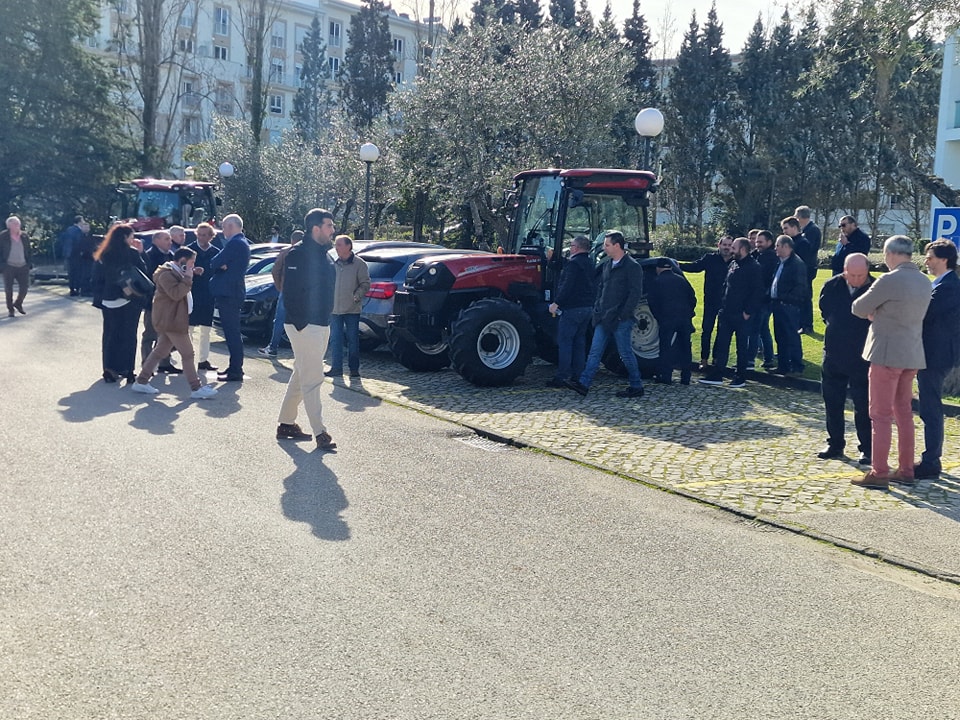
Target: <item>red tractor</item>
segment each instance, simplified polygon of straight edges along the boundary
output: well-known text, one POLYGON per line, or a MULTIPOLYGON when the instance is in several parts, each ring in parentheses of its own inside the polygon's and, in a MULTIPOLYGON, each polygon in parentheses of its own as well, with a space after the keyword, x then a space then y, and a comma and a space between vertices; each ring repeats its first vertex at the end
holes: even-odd
POLYGON ((154 231, 176 225, 185 227, 191 240, 194 236, 193 231, 200 222, 216 223, 219 199, 214 196, 215 183, 184 180, 162 180, 147 178, 122 183, 116 188, 117 196, 111 205, 111 221, 118 220, 131 223, 139 237, 150 237, 154 231))
MULTIPOLYGON (((585 235, 593 241, 593 255, 599 264, 606 259, 601 250, 604 232, 615 229, 624 233, 630 252, 643 264, 646 276, 654 274, 655 260, 649 258, 648 210, 651 193, 657 189, 657 178, 652 172, 612 169, 547 169, 522 172, 515 177, 515 191, 509 196, 513 217, 505 255, 462 255, 425 258, 410 266, 403 289, 397 291, 388 337, 394 356, 411 370, 436 370, 450 365, 467 380, 481 386, 507 385, 523 373, 535 354, 553 362, 556 357, 557 319, 548 312, 560 276, 563 260, 575 235, 585 235)), ((657 325, 644 299, 638 306, 632 340, 642 371, 652 372, 659 353, 657 325)), ((623 374, 623 365, 613 348, 603 360, 609 369, 623 374)))

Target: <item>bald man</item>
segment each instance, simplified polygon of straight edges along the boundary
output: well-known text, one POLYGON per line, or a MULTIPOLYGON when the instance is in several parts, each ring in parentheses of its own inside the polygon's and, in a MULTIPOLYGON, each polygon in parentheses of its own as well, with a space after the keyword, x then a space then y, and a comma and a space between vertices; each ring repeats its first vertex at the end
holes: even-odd
POLYGON ((827 445, 817 456, 822 459, 844 458, 845 438, 844 408, 848 394, 853 402, 860 465, 869 465, 871 460, 871 423, 869 412, 868 372, 870 364, 861 357, 871 321, 854 316, 851 310, 853 301, 865 293, 874 280, 869 273, 869 260, 863 253, 852 253, 845 258, 843 272, 825 283, 820 294, 819 307, 826 325, 821 380, 821 387, 826 417, 827 445))

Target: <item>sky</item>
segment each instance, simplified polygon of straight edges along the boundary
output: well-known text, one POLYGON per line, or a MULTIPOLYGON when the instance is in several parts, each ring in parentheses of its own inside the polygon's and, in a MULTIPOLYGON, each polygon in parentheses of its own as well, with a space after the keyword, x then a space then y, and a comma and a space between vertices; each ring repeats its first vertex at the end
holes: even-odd
MULTIPOLYGON (((640 0, 640 8, 646 19, 654 42, 664 41, 670 51, 667 56, 674 56, 679 48, 694 11, 701 25, 705 21, 712 3, 708 0, 640 0)), ((783 0, 716 0, 717 13, 724 30, 725 47, 733 54, 740 52, 759 14, 766 27, 777 23, 788 3, 783 0)), ((623 21, 632 15, 634 0, 610 0, 611 7, 618 26, 622 29, 623 21)), ((601 17, 607 0, 588 0, 588 5, 597 20, 601 17)), ((656 57, 662 57, 662 51, 656 53, 656 57)))

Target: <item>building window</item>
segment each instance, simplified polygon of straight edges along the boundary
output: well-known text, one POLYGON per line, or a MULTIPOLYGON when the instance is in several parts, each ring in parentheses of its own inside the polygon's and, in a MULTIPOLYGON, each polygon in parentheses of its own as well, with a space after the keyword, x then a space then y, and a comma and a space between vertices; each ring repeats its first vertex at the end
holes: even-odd
POLYGON ((194 44, 193 39, 189 38, 180 38, 178 42, 178 46, 180 51, 186 53, 194 53, 194 44))
POLYGON ((330 47, 341 47, 342 26, 341 23, 332 21, 329 24, 329 41, 328 43, 330 47))
POLYGON ((282 115, 284 110, 284 96, 280 93, 275 95, 271 95, 269 101, 269 109, 272 114, 282 115))
POLYGON ((330 77, 335 80, 340 71, 340 59, 333 57, 328 58, 328 62, 330 70, 330 77))
POLYGON ((230 24, 230 16, 228 8, 218 7, 214 8, 214 34, 225 36, 229 36, 230 24))
POLYGON ((956 101, 955 104, 954 125, 952 126, 955 128, 960 128, 960 101, 956 101))
POLYGON ((295 65, 294 78, 294 84, 297 88, 301 88, 305 85, 302 77, 303 72, 303 68, 302 64, 295 65))
POLYGON ((214 45, 214 57, 216 60, 229 61, 229 54, 228 47, 219 45, 214 45))
POLYGON ((902 197, 898 194, 890 194, 890 210, 898 210, 903 209, 902 204, 902 197))
POLYGON ((403 38, 393 37, 393 53, 395 57, 395 60, 402 60, 404 55, 404 42, 403 38))
POLYGON ((283 83, 284 77, 284 62, 281 60, 275 58, 271 60, 269 74, 269 82, 283 83))
POLYGON ((221 85, 216 88, 215 103, 215 109, 220 115, 229 116, 233 116, 234 106, 232 86, 226 85, 221 85))
POLYGON ((395 72, 394 77, 394 81, 396 85, 401 85, 403 82, 403 73, 401 72, 395 72))
POLYGON ((116 9, 119 14, 126 15, 130 13, 130 9, 129 0, 116 0, 115 5, 116 9))
POLYGON ((281 21, 275 21, 272 27, 271 36, 271 47, 275 49, 285 49, 286 43, 286 23, 281 21))
POLYGON ((196 144, 202 141, 200 118, 195 116, 184 116, 182 124, 182 139, 185 144, 196 144))
POLYGON ((309 31, 308 27, 297 25, 295 28, 295 52, 302 52, 302 46, 306 36, 309 31))
POLYGON ((195 22, 195 5, 191 2, 186 4, 185 4, 179 20, 179 24, 181 27, 193 29, 195 22))

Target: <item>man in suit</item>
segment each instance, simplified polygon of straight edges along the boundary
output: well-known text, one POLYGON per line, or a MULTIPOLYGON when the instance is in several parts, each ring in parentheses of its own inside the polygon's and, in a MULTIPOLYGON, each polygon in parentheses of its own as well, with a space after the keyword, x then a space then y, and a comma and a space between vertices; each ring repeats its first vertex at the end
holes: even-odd
POLYGON ((229 214, 222 221, 223 234, 226 239, 223 250, 213 257, 210 264, 214 274, 210 281, 210 290, 221 321, 221 326, 229 352, 229 364, 225 371, 218 373, 218 381, 243 381, 243 344, 240 326, 240 316, 245 296, 245 273, 249 263, 250 253, 249 244, 243 233, 243 220, 238 214, 229 214))
POLYGON ((853 302, 852 311, 855 316, 871 320, 862 357, 869 361, 869 405, 872 424, 872 469, 861 478, 852 479, 852 484, 865 488, 888 489, 890 481, 910 485, 914 483, 914 425, 912 409, 912 386, 917 370, 926 367, 922 341, 923 320, 931 298, 931 284, 912 261, 913 241, 906 236, 894 235, 884 243, 884 263, 891 270, 876 279, 867 291, 853 302), (892 474, 888 463, 894 420, 898 430, 898 470, 892 474))
POLYGON ((869 364, 862 357, 870 321, 857 317, 851 311, 853 301, 865 293, 874 280, 869 273, 869 261, 865 254, 856 253, 847 256, 843 273, 832 278, 825 283, 820 293, 819 308, 826 325, 821 376, 821 390, 825 409, 827 436, 827 447, 817 455, 820 459, 844 458, 845 438, 844 408, 848 392, 854 404, 854 418, 860 454, 859 465, 869 465, 871 457, 871 423, 869 413, 868 377, 869 364))
POLYGON ((794 216, 799 220, 801 233, 808 243, 811 249, 811 261, 807 263, 808 275, 808 283, 811 301, 806 308, 806 313, 802 320, 802 325, 804 332, 809 334, 813 332, 813 306, 812 301, 813 289, 813 283, 816 277, 818 266, 818 255, 822 242, 822 231, 811 219, 812 212, 810 206, 802 205, 795 209, 794 216))
POLYGON ((807 296, 806 268, 794 251, 794 239, 785 233, 777 238, 775 252, 780 261, 773 278, 770 289, 770 297, 774 326, 774 332, 777 348, 777 367, 772 371, 778 374, 801 373, 803 369, 802 343, 799 335, 801 312, 807 296))
POLYGON ((753 370, 758 350, 763 352, 763 368, 771 371, 775 366, 774 349, 770 326, 772 310, 769 292, 772 282, 780 263, 774 247, 775 237, 769 230, 756 230, 754 255, 761 269, 763 289, 764 293, 760 310, 755 316, 748 346, 748 357, 747 368, 753 370))
POLYGON ((805 265, 807 289, 799 317, 799 332, 804 333, 812 332, 812 278, 816 275, 817 252, 806 236, 802 233, 800 219, 795 216, 790 216, 781 220, 781 231, 793 239, 794 253, 805 265))
POLYGON ((924 425, 924 449, 920 463, 914 466, 914 478, 919 479, 934 479, 940 476, 944 426, 942 395, 943 383, 948 372, 960 364, 960 278, 956 275, 958 248, 950 241, 941 239, 927 245, 925 249, 925 261, 928 272, 934 276, 931 300, 924 319, 922 334, 926 365, 917 375, 919 395, 919 413, 924 425))
POLYGON ((846 215, 841 218, 839 222, 840 234, 835 254, 831 259, 831 269, 834 275, 840 274, 843 270, 846 257, 854 253, 870 254, 871 240, 869 236, 859 228, 856 221, 852 216, 846 215))

